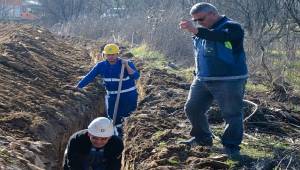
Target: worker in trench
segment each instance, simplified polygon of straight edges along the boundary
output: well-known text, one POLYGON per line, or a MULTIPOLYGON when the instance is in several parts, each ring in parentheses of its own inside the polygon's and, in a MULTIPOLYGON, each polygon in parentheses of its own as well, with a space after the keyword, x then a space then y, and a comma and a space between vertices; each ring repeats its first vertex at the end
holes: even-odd
POLYGON ((105 117, 98 117, 92 121, 89 125, 87 129, 81 130, 73 134, 70 138, 67 145, 64 156, 63 165, 64 170, 120 170, 121 166, 121 155, 124 148, 122 140, 117 136, 114 135, 114 130, 112 120, 105 117))
POLYGON ((140 77, 139 73, 133 63, 133 62, 119 57, 120 51, 119 46, 115 44, 109 44, 105 45, 102 53, 106 60, 99 62, 81 79, 77 85, 77 88, 82 88, 84 87, 94 80, 98 74, 103 80, 105 88, 107 93, 106 97, 106 106, 107 116, 112 119, 114 116, 114 111, 117 110, 114 124, 117 130, 118 135, 122 137, 123 132, 122 127, 122 123, 126 117, 127 117, 136 109, 137 105, 138 94, 135 81, 140 77), (118 90, 119 85, 121 77, 122 70, 122 63, 125 67, 122 77, 121 85, 121 89, 118 90), (116 99, 119 92, 119 100, 116 99), (119 103, 115 106, 116 102, 116 101, 119 103))

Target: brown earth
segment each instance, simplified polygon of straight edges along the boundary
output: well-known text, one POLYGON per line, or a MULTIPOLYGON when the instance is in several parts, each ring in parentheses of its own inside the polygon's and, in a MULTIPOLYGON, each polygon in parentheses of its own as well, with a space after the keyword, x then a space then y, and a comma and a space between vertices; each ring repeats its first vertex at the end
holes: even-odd
MULTIPOLYGON (((131 117, 126 120, 124 141, 126 146, 123 157, 123 169, 159 169, 163 170, 188 169, 229 169, 228 159, 223 153, 218 136, 214 140, 214 146, 210 148, 197 146, 190 148, 177 142, 189 138, 190 125, 183 111, 183 107, 187 97, 189 86, 184 79, 174 74, 168 74, 166 70, 148 69, 143 69, 142 63, 140 67, 142 77, 141 82, 143 89, 143 99, 140 101, 138 109, 131 117)), ((279 102, 275 96, 288 94, 279 94, 278 92, 262 93, 253 93, 247 94, 246 98, 258 104, 258 109, 256 113, 248 119, 245 124, 246 136, 247 142, 257 142, 251 138, 254 136, 264 138, 264 135, 278 140, 291 139, 295 144, 296 152, 291 147, 291 150, 285 150, 272 160, 268 158, 262 159, 251 158, 251 155, 243 155, 241 161, 234 168, 255 169, 267 169, 274 168, 283 157, 288 153, 293 153, 295 156, 291 167, 297 169, 300 167, 299 162, 299 153, 300 111, 293 111, 287 104, 293 102, 299 102, 300 98, 296 96, 286 96, 286 101, 279 102)), ((210 110, 208 114, 210 123, 215 127, 223 128, 221 114, 215 104, 210 110)), ((253 106, 245 102, 245 117, 250 115, 253 110, 253 106)), ((272 150, 272 146, 265 146, 272 150)), ((288 162, 282 160, 287 166, 288 162)))
MULTIPOLYGON (((58 37, 41 27, 24 25, 0 24, 0 137, 0 169, 59 169, 64 148, 70 134, 77 130, 85 128, 91 119, 104 114, 103 101, 104 91, 97 82, 80 91, 73 88, 79 77, 86 73, 93 63, 95 58, 95 47, 100 47, 102 43, 78 38, 58 37)), ((141 73, 141 79, 139 83, 140 100, 138 110, 125 122, 124 137, 125 149, 123 153, 123 169, 226 169, 230 167, 227 157, 223 155, 218 139, 220 133, 216 129, 222 129, 222 120, 218 108, 214 105, 209 113, 209 120, 216 136, 213 148, 199 147, 190 148, 184 145, 176 144, 181 140, 189 138, 190 125, 183 111, 183 107, 185 102, 190 84, 185 79, 173 74, 169 74, 167 70, 151 69, 144 67, 145 61, 134 58, 141 73)), ((244 169, 273 168, 279 164, 299 170, 299 152, 300 112, 291 107, 299 104, 300 98, 289 93, 283 92, 279 89, 268 93, 247 93, 246 98, 258 104, 258 110, 245 124, 246 133, 244 146, 253 145, 278 152, 274 158, 257 159, 249 155, 244 155, 243 160, 235 167, 244 169), (290 141, 295 147, 287 149, 274 149, 272 145, 258 145, 255 138, 270 138, 275 140, 290 141), (283 157, 288 154, 293 155, 291 163, 283 157)), ((251 113, 253 107, 245 103, 246 117, 251 113)))
POLYGON ((78 76, 86 73, 91 62, 91 58, 85 49, 73 46, 69 42, 75 41, 71 39, 67 41, 59 37, 56 37, 47 30, 40 27, 34 27, 27 25, 1 24, 0 33, 0 112, 0 169, 56 169, 61 159, 61 154, 64 149, 66 141, 71 133, 86 126, 87 123, 94 117, 103 113, 103 100, 98 100, 103 98, 104 93, 103 88, 96 89, 92 87, 87 90, 80 91, 76 91, 73 87, 78 80, 78 76))

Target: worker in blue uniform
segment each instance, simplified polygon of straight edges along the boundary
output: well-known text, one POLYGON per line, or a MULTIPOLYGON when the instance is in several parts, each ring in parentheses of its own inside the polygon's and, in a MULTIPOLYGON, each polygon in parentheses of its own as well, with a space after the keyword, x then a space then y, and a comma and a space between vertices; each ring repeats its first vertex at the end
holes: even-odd
POLYGON ((119 53, 120 51, 118 45, 114 44, 106 44, 103 50, 103 54, 106 60, 97 63, 80 81, 77 85, 77 88, 82 88, 84 87, 94 80, 98 74, 103 80, 105 88, 107 93, 106 98, 106 105, 107 113, 110 118, 113 118, 114 108, 117 96, 121 70, 123 63, 125 66, 124 73, 122 81, 122 87, 120 93, 120 97, 119 101, 118 110, 115 123, 116 127, 120 127, 124 118, 129 116, 137 107, 137 103, 138 95, 135 82, 139 77, 139 73, 136 68, 132 62, 124 59, 119 58, 119 53))

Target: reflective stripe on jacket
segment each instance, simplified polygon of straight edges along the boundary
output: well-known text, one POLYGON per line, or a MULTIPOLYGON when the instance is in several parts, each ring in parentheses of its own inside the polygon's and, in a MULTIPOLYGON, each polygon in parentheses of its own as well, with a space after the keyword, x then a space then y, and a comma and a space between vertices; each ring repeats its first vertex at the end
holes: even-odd
MULTIPOLYGON (((113 92, 118 90, 118 86, 121 70, 121 65, 122 67, 121 61, 119 58, 116 63, 117 64, 111 64, 107 61, 106 60, 98 63, 94 66, 88 74, 86 74, 84 78, 78 83, 77 87, 82 88, 84 87, 94 80, 97 75, 100 75, 104 82, 105 87, 108 92, 113 92)), ((135 87, 135 80, 139 79, 139 74, 134 65, 130 60, 128 63, 131 68, 135 71, 132 75, 128 74, 128 73, 125 67, 124 74, 124 78, 122 82, 122 88, 121 90, 131 89, 135 87)))

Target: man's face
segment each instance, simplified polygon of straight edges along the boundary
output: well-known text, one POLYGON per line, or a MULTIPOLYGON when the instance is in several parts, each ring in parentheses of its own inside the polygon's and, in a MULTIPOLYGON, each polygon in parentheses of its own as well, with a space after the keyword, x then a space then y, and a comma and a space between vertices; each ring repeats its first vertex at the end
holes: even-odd
POLYGON ((115 64, 117 60, 118 56, 118 54, 105 54, 106 59, 107 59, 110 64, 115 64))
POLYGON ((88 134, 89 137, 91 142, 94 147, 99 148, 104 147, 108 142, 111 137, 97 137, 90 134, 88 134))
POLYGON ((192 14, 192 20, 196 22, 202 26, 206 28, 210 28, 215 22, 215 14, 211 12, 198 12, 200 13, 192 14))

